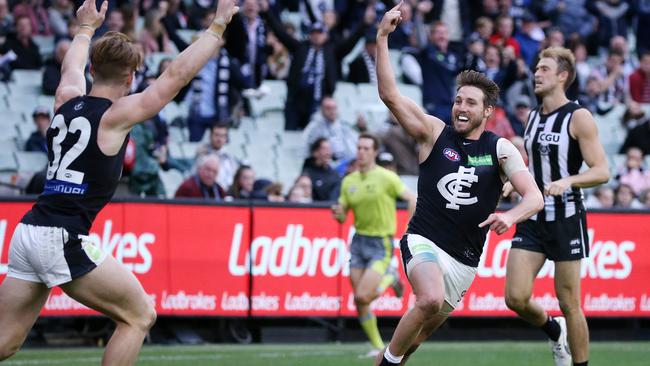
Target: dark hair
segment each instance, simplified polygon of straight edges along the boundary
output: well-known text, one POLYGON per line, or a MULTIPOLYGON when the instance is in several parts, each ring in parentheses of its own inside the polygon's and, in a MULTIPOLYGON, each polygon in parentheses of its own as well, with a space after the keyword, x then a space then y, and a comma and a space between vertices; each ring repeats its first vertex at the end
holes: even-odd
POLYGON ((558 74, 565 71, 569 73, 565 83, 564 88, 566 90, 576 78, 575 59, 574 55, 569 49, 562 47, 551 47, 545 49, 540 53, 539 57, 540 61, 543 58, 550 58, 556 61, 558 68, 558 74))
POLYGON ((363 138, 372 140, 373 142, 373 147, 375 151, 378 151, 380 148, 380 142, 378 138, 374 135, 366 132, 359 135, 359 140, 363 138))
POLYGON ((500 90, 497 84, 492 80, 488 78, 485 74, 471 70, 465 70, 458 75, 456 79, 457 85, 457 91, 464 86, 472 86, 481 90, 484 95, 484 108, 496 106, 500 90))
POLYGON ((650 56, 650 49, 643 49, 639 54, 639 60, 647 56, 650 56))
POLYGON ((310 153, 312 154, 317 150, 320 148, 323 143, 324 142, 328 141, 328 139, 324 137, 321 137, 317 139, 310 145, 310 153))
POLYGON ((121 81, 125 79, 137 69, 142 64, 142 55, 128 36, 120 32, 110 31, 93 43, 90 55, 91 62, 93 69, 95 78, 101 81, 121 81))
POLYGON ((233 197, 237 199, 242 198, 248 198, 246 197, 242 197, 241 195, 241 191, 242 187, 239 181, 242 175, 245 170, 252 170, 252 167, 248 165, 242 165, 244 164, 240 165, 235 174, 233 178, 233 182, 230 188, 229 192, 232 193, 233 197))

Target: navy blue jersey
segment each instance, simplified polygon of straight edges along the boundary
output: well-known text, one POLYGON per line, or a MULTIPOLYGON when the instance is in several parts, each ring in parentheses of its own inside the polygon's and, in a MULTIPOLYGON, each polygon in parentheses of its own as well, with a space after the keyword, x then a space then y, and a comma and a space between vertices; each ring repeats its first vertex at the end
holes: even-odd
POLYGON ((500 176, 500 168, 497 153, 498 136, 488 131, 483 132, 478 140, 469 140, 456 133, 452 127, 446 126, 426 160, 420 164, 420 171, 418 183, 418 194, 416 210, 409 224, 408 233, 418 234, 427 238, 458 261, 469 266, 477 268, 489 227, 479 228, 478 224, 485 220, 495 209, 498 203, 503 183, 500 176))
POLYGON ((117 155, 106 156, 100 149, 97 142, 98 129, 101 118, 112 103, 109 99, 87 96, 80 96, 69 100, 57 110, 46 135, 49 160, 44 190, 33 207, 21 220, 25 224, 62 227, 72 234, 87 234, 97 214, 112 198, 121 175, 128 135, 117 155))

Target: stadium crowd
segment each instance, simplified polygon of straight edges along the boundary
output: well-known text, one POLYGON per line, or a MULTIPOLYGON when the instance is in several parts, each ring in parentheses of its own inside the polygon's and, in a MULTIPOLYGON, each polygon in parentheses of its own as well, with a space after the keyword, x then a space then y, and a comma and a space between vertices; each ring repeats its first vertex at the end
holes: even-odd
MULTIPOLYGON (((373 106, 379 113, 351 113, 340 104, 364 103, 364 95, 336 92, 353 84, 358 92, 376 89, 375 55, 375 25, 387 8, 394 7, 393 0, 242 0, 240 14, 233 20, 224 37, 225 45, 176 98, 170 109, 186 111, 179 114, 163 112, 133 129, 124 171, 125 188, 120 194, 150 197, 197 197, 216 201, 253 199, 301 203, 336 200, 342 177, 355 169, 356 141, 360 132, 370 132, 381 137, 384 146, 378 162, 405 176, 418 175, 417 145, 379 104, 373 106), (264 143, 267 113, 255 113, 257 102, 276 96, 267 86, 269 80, 287 84, 283 107, 278 113, 284 127, 279 136, 299 136, 302 146, 290 152, 301 164, 298 174, 290 180, 256 174, 265 169, 256 157, 233 152, 230 135, 254 120, 260 131, 242 143, 245 149, 264 155, 266 150, 249 146, 264 143), (164 184, 165 172, 176 171, 179 178, 173 185, 164 184), (191 152, 176 153, 179 142, 192 147, 191 152)), ((641 0, 406 0, 402 6, 402 22, 389 40, 394 69, 401 83, 418 89, 418 103, 429 113, 449 122, 456 75, 465 68, 484 72, 502 88, 499 104, 488 123, 488 129, 511 140, 525 154, 522 137, 528 113, 538 105, 533 90, 533 74, 539 50, 551 46, 565 46, 575 53, 578 75, 567 94, 595 114, 603 141, 615 141, 605 145, 616 179, 594 191, 585 202, 592 208, 650 208, 650 77, 650 2, 641 0)), ((7 84, 0 110, 12 111, 12 84, 20 83, 18 70, 37 70, 41 79, 39 94, 53 96, 60 79, 60 64, 78 27, 73 13, 82 2, 67 0, 0 0, 0 77, 7 84)), ((186 48, 195 34, 209 24, 215 0, 110 0, 105 25, 96 32, 95 38, 111 30, 125 33, 138 44, 146 61, 138 71, 133 91, 143 90, 153 78, 164 72, 174 54, 186 48)), ((28 134, 8 134, 0 140, 12 139, 20 151, 47 153, 44 135, 52 116, 51 105, 33 105, 29 112, 34 122, 28 134)), ((18 186, 28 193, 39 193, 45 171, 36 172, 30 179, 4 181, 18 186)), ((20 127, 5 121, 2 126, 20 127)), ((15 118, 9 112, 3 118, 15 118)))

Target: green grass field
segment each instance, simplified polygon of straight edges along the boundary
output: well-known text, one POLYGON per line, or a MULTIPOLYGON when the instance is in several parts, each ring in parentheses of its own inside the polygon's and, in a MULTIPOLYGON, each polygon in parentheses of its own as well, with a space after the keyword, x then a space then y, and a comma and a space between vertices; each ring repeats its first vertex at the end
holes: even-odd
MULTIPOLYGON (((143 349, 137 365, 187 365, 192 366, 215 365, 251 366, 300 365, 314 366, 327 365, 372 365, 371 359, 360 359, 359 355, 368 350, 368 344, 332 344, 232 345, 180 346, 148 346, 143 349)), ((543 342, 431 342, 424 345, 410 360, 409 365, 432 365, 473 366, 506 365, 549 366, 553 364, 548 346, 543 342)), ((25 349, 2 365, 100 365, 102 349, 97 348, 49 349, 25 349)), ((590 366, 623 366, 650 365, 650 342, 608 342, 592 344, 590 366)))

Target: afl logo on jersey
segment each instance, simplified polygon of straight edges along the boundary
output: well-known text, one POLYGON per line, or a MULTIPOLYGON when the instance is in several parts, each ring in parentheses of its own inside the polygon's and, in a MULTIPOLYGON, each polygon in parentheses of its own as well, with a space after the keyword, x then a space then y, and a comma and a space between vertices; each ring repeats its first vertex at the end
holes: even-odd
POLYGON ((74 110, 77 111, 81 110, 83 107, 84 102, 80 102, 78 103, 74 106, 74 110))
POLYGON ((445 148, 443 151, 443 155, 448 159, 451 161, 456 162, 460 161, 460 154, 456 151, 450 148, 445 148))

